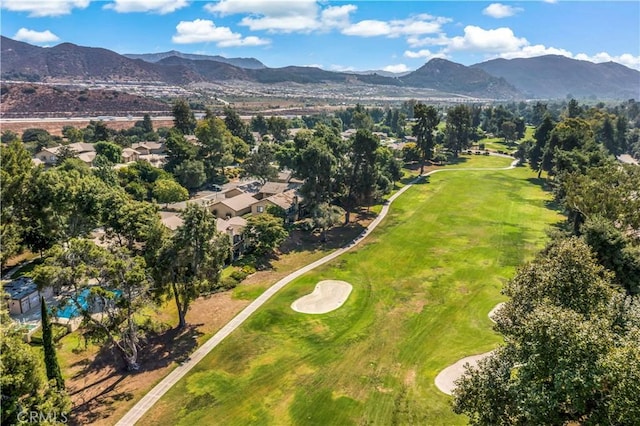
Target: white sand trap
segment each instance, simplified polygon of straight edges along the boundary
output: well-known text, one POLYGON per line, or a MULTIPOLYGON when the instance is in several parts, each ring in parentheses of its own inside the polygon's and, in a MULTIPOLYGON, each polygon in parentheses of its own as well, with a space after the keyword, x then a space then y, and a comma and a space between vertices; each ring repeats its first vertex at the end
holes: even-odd
POLYGON ((495 318, 496 313, 500 310, 505 303, 506 302, 502 302, 498 304, 489 312, 489 314, 488 315, 492 322, 493 320, 494 324, 496 322, 494 318, 495 318))
MULTIPOLYGON (((435 383, 439 390, 446 394, 451 395, 455 387, 454 382, 460 378, 465 372, 464 366, 468 363, 471 367, 476 367, 479 361, 485 357, 490 355, 493 351, 464 358, 452 365, 447 367, 439 373, 435 380, 435 383)), ((495 315, 505 303, 501 302, 494 307, 488 314, 489 318, 494 322, 495 315)))
POLYGON ((485 353, 467 357, 460 360, 454 364, 447 367, 438 374, 435 379, 435 383, 439 390, 449 395, 453 393, 455 386, 454 382, 464 375, 465 370, 464 366, 467 364, 475 368, 480 360, 490 355, 493 351, 485 353))
POLYGON ((346 301, 352 290, 352 285, 344 281, 330 280, 323 280, 317 284, 313 292, 298 299, 292 303, 291 308, 295 311, 302 313, 313 314, 323 314, 339 308, 346 301))

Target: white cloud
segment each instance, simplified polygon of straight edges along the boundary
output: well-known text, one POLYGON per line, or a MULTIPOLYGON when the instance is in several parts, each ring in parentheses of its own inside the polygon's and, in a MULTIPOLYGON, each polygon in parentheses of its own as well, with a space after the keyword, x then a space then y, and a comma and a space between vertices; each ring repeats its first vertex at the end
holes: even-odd
POLYGON ((197 19, 193 21, 181 21, 176 27, 176 34, 172 37, 172 41, 177 44, 185 44, 211 42, 215 42, 220 47, 251 46, 257 46, 269 44, 269 40, 259 38, 252 36, 243 38, 241 34, 232 32, 230 28, 226 27, 216 27, 213 21, 209 20, 197 19))
POLYGON ((407 42, 411 48, 415 48, 423 46, 447 46, 450 42, 450 38, 446 36, 443 32, 434 37, 423 37, 411 36, 407 38, 407 42))
POLYGON ((390 34, 391 29, 387 22, 375 20, 364 20, 345 28, 342 32, 343 34, 353 36, 367 37, 380 36, 385 36, 390 34))
POLYGON ((106 9, 112 9, 119 13, 144 12, 148 12, 161 14, 168 14, 187 6, 189 4, 188 0, 114 0, 113 3, 106 4, 103 8, 106 9))
POLYGON ((69 14, 75 8, 83 9, 87 7, 91 0, 48 0, 44 1, 40 0, 2 0, 0 3, 0 8, 16 12, 28 12, 30 17, 34 17, 57 16, 69 14))
POLYGON ((349 5, 335 6, 331 6, 322 10, 320 19, 322 28, 324 29, 341 28, 347 27, 350 23, 350 13, 357 11, 357 6, 348 4, 349 5))
POLYGON ((252 31, 265 31, 286 33, 297 32, 309 32, 318 28, 318 23, 314 17, 302 16, 279 16, 277 17, 263 17, 257 18, 249 17, 245 17, 240 21, 240 25, 246 26, 252 31))
POLYGON ((558 0, 543 0, 543 2, 551 4, 554 4, 558 2, 558 0))
POLYGON ((329 66, 329 70, 338 72, 355 71, 355 68, 351 66, 346 66, 334 64, 333 64, 329 66))
POLYGON ((408 67, 404 64, 395 64, 393 65, 389 65, 384 67, 383 70, 388 72, 397 73, 402 73, 410 71, 410 68, 408 67))
POLYGON ((316 0, 298 0, 294 1, 288 0, 222 0, 216 3, 205 5, 205 10, 214 13, 218 13, 226 15, 233 14, 249 13, 254 15, 273 16, 308 15, 316 15, 318 11, 316 0))
POLYGON ((526 38, 520 38, 516 37, 510 28, 505 27, 487 30, 471 25, 464 28, 464 36, 459 36, 451 38, 448 46, 448 50, 457 51, 493 52, 497 53, 517 51, 523 47, 530 45, 526 38))
POLYGON ((523 10, 522 8, 515 7, 498 3, 491 4, 483 10, 483 14, 497 19, 509 17, 514 15, 519 12, 523 10))
POLYGON ((408 50, 404 52, 404 56, 408 58, 414 59, 423 58, 428 60, 435 58, 447 58, 446 52, 440 52, 434 53, 427 49, 423 49, 418 51, 412 51, 408 50))
POLYGON ((390 37, 409 36, 414 36, 425 34, 433 34, 441 32, 442 26, 445 23, 450 22, 450 19, 442 17, 436 17, 426 14, 420 14, 401 20, 392 20, 388 21, 374 20, 364 20, 350 25, 342 30, 342 34, 353 36, 367 37, 382 36, 390 37))
POLYGON ((221 0, 219 3, 205 5, 205 10, 219 15, 240 14, 248 14, 240 20, 240 25, 248 27, 252 31, 268 31, 274 33, 290 33, 295 32, 308 33, 314 31, 344 28, 350 24, 349 15, 358 8, 350 4, 322 8, 316 0, 221 0))
POLYGON ((640 70, 640 56, 635 56, 631 54, 627 53, 616 56, 613 56, 606 52, 601 52, 591 56, 582 53, 575 55, 574 59, 584 60, 597 63, 608 62, 616 62, 631 68, 635 69, 640 70))
POLYGON ((507 52, 502 52, 499 56, 506 59, 519 58, 527 58, 540 56, 547 55, 556 55, 565 56, 570 58, 573 57, 572 53, 564 49, 552 47, 547 47, 543 45, 537 44, 539 45, 529 45, 525 46, 518 50, 507 52))
POLYGON ((37 31, 24 28, 20 28, 13 37, 16 40, 32 43, 36 43, 38 44, 58 41, 60 38, 48 30, 42 31, 37 31))

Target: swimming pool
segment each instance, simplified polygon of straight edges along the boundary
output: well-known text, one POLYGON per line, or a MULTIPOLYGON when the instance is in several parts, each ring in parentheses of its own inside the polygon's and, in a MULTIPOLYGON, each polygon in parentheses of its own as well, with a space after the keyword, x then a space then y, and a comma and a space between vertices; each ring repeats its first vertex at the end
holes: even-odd
MULTIPOLYGON (((68 319, 77 317, 81 316, 80 308, 73 302, 68 299, 65 303, 60 305, 57 310, 56 314, 58 318, 64 318, 68 319)), ((83 309, 89 308, 89 304, 90 302, 89 297, 91 289, 85 287, 80 293, 77 298, 77 301, 83 309)), ((121 295, 123 291, 117 290, 111 291, 117 296, 121 295)))

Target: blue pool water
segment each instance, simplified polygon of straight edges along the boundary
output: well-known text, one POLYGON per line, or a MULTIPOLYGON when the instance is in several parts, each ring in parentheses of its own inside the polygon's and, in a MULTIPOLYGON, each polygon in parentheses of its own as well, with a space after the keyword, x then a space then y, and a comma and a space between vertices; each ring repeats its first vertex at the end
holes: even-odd
MULTIPOLYGON (((75 303, 71 301, 67 301, 65 304, 60 306, 57 311, 57 317, 62 318, 73 318, 81 316, 80 310, 78 308, 75 303)), ((90 291, 90 289, 86 288, 78 295, 77 300, 83 309, 88 309, 90 301, 88 300, 90 291)), ((119 290, 114 290, 113 292, 117 297, 123 293, 119 290)))

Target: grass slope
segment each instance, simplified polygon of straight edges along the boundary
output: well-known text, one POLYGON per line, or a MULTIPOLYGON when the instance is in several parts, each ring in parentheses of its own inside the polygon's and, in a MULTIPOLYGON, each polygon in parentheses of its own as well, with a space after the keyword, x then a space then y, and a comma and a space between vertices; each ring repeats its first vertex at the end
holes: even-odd
POLYGON ((557 213, 546 208, 547 195, 532 181, 533 176, 525 167, 508 171, 439 173, 431 176, 428 183, 414 186, 394 203, 389 215, 362 247, 291 283, 218 347, 156 404, 140 424, 223 424, 227 425, 268 424, 352 425, 361 424, 465 424, 465 419, 450 412, 449 398, 435 389, 434 378, 441 369, 465 356, 490 350, 500 342, 486 314, 500 301, 502 284, 514 274, 515 268, 544 244, 546 226, 561 219, 557 213), (342 309, 323 315, 303 315, 290 310, 290 303, 308 292, 322 279, 339 279, 353 283, 354 290, 342 309))

